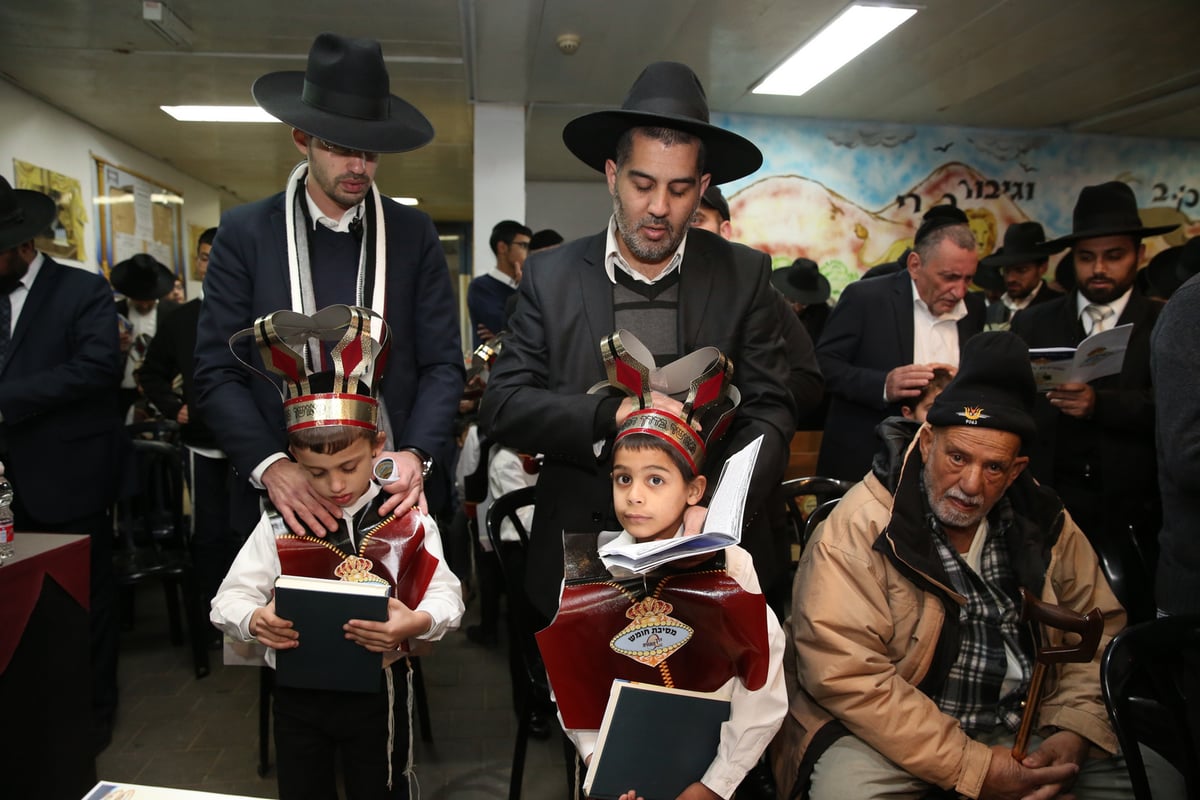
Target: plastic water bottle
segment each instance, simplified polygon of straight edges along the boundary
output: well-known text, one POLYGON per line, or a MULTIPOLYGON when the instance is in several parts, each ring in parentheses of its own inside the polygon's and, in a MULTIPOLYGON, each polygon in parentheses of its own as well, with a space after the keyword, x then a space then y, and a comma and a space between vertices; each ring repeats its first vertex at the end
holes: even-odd
POLYGON ((11 485, 3 475, 3 468, 0 464, 0 563, 15 555, 14 546, 14 529, 12 508, 13 492, 11 485))

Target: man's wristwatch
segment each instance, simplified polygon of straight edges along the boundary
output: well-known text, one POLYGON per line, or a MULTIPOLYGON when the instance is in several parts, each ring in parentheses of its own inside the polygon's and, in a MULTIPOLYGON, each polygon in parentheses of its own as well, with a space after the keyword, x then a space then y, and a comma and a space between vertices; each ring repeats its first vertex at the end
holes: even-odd
POLYGON ((433 468, 433 457, 416 447, 401 447, 398 452, 409 452, 417 456, 422 464, 422 471, 421 475, 423 480, 428 478, 433 468))

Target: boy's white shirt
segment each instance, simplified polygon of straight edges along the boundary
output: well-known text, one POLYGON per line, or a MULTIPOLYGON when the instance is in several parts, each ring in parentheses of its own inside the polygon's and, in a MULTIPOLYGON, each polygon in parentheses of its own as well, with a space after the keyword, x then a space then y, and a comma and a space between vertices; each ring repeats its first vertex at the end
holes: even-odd
MULTIPOLYGON (((751 691, 735 675, 721 689, 731 688, 731 718, 722 725, 718 752, 700 781, 723 798, 729 798, 748 772, 753 768, 781 726, 788 709, 788 702, 783 672, 784 634, 774 613, 768 606, 765 610, 769 644, 769 666, 766 681, 760 689, 751 691)), ((726 571, 746 592, 762 594, 750 555, 739 546, 725 548, 726 571)), ((594 752, 598 731, 585 729, 565 729, 583 759, 588 759, 594 752)), ((628 541, 634 541, 632 536, 623 531, 618 538, 628 537, 628 541)))
MULTIPOLYGON (((537 485, 538 473, 528 473, 517 450, 496 444, 490 448, 488 460, 488 490, 484 499, 478 503, 476 512, 479 522, 479 539, 483 549, 490 552, 492 548, 484 526, 488 510, 496 499, 508 493, 537 485)), ((519 537, 511 522, 506 519, 502 522, 500 532, 502 541, 518 542, 519 537)), ((533 506, 526 506, 516 512, 527 532, 531 526, 534 510, 533 506)))
MULTIPOLYGON (((251 618, 255 610, 268 604, 272 598, 275 579, 281 574, 281 568, 272 525, 265 512, 239 552, 212 602, 210 617, 212 623, 237 641, 253 642, 249 627, 251 618)), ((426 515, 421 518, 425 533, 424 548, 439 561, 437 567, 423 598, 414 610, 429 613, 432 619, 430 629, 415 638, 425 641, 436 641, 458 627, 464 612, 460 582, 446 564, 437 524, 432 517, 426 515)), ((354 515, 374 499, 380 490, 373 481, 361 498, 341 510, 352 541, 357 542, 357 533, 354 529, 354 515)), ((266 663, 273 668, 275 661, 275 650, 266 647, 266 663)), ((385 654, 384 665, 401 657, 401 653, 385 654)))

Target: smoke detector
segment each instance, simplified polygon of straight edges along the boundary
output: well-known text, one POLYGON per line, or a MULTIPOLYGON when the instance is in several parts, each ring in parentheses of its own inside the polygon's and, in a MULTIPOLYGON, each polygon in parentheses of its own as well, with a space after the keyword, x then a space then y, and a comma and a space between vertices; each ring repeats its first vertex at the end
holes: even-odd
POLYGON ((556 39, 556 44, 561 53, 565 55, 573 55, 579 48, 581 44, 581 36, 570 33, 560 34, 556 39))

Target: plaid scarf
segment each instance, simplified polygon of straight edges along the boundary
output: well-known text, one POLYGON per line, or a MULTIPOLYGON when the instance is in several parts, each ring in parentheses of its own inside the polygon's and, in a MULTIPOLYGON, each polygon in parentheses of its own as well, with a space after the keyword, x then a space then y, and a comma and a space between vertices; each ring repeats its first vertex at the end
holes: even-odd
POLYGON ((1021 721, 1021 707, 1032 671, 1031 659, 1021 646, 1019 631, 1018 587, 1004 544, 1004 531, 1012 522, 1008 514, 992 514, 980 559, 980 572, 976 573, 950 544, 941 525, 930 511, 927 518, 939 556, 953 589, 967 599, 959 611, 960 633, 958 656, 939 692, 932 697, 942 712, 958 719, 967 735, 976 736, 1002 725, 1015 732, 1021 721), (1019 662, 1021 681, 1004 696, 1000 696, 1008 665, 1006 643, 1019 662))

